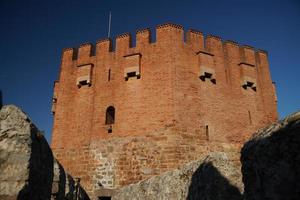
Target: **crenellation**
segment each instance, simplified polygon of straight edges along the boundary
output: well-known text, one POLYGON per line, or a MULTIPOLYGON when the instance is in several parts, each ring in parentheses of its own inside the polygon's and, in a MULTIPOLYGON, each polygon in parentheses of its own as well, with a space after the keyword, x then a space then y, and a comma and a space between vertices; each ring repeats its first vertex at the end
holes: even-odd
POLYGON ((182 26, 180 25, 169 23, 165 23, 167 24, 164 24, 156 26, 156 43, 161 44, 171 44, 176 46, 184 43, 184 31, 182 26))
POLYGON ((105 38, 107 39, 101 39, 96 42, 96 56, 99 57, 103 57, 107 56, 111 51, 112 53, 112 42, 110 38, 105 38))
POLYGON ((140 29, 139 29, 135 32, 138 34, 146 33, 150 32, 150 28, 142 28, 140 29))
POLYGON ((258 50, 257 52, 256 50, 256 61, 259 65, 259 69, 261 72, 262 73, 266 72, 268 74, 262 74, 264 75, 262 76, 267 75, 270 73, 268 69, 269 69, 268 56, 267 52, 266 51, 262 51, 258 50))
POLYGON ((237 46, 239 46, 238 42, 231 40, 225 40, 223 43, 224 45, 229 44, 237 46))
POLYGON ((203 35, 203 32, 195 29, 189 29, 189 31, 187 31, 198 35, 203 35))
POLYGON ((123 33, 125 34, 121 34, 116 37, 116 43, 115 41, 116 47, 115 49, 116 53, 117 54, 121 54, 123 55, 128 53, 130 48, 132 47, 131 35, 128 33, 123 33))
POLYGON ((197 52, 197 51, 204 50, 204 37, 202 32, 197 30, 191 29, 190 30, 189 29, 187 33, 186 31, 186 43, 190 45, 191 45, 192 49, 197 52))
POLYGON ((89 42, 86 42, 81 44, 80 43, 79 48, 82 48, 86 46, 92 46, 93 44, 89 42))
POLYGON ((241 46, 247 49, 254 50, 255 50, 255 48, 249 45, 243 45, 241 46))
POLYGON ((183 30, 183 26, 181 25, 176 24, 172 23, 166 23, 162 24, 158 25, 157 24, 156 29, 167 28, 171 27, 174 28, 183 30))
MULTIPOLYGON (((170 41, 171 37, 173 42, 179 43, 183 41, 183 34, 187 35, 186 36, 186 44, 190 45, 195 53, 200 52, 198 51, 208 52, 222 56, 222 50, 224 45, 228 48, 227 44, 231 44, 240 47, 240 64, 255 65, 255 53, 260 52, 266 54, 268 53, 264 50, 258 49, 257 51, 254 47, 247 45, 241 45, 234 41, 230 40, 222 41, 221 37, 209 34, 204 38, 203 32, 195 29, 190 29, 184 33, 183 26, 176 24, 170 23, 166 23, 156 26, 156 34, 157 40, 161 42, 166 41, 170 41), (174 31, 169 31, 173 29, 174 31)), ((108 38, 97 40, 95 47, 90 43, 84 43, 80 45, 78 49, 72 48, 65 48, 63 51, 63 58, 66 51, 73 51, 72 60, 77 60, 79 56, 80 58, 78 62, 80 64, 89 58, 95 55, 100 56, 109 52, 113 52, 112 40, 108 38)), ((148 28, 144 28, 136 31, 136 47, 132 47, 132 36, 128 33, 124 33, 119 35, 115 37, 116 52, 123 52, 122 54, 126 55, 126 54, 134 51, 129 51, 129 49, 134 48, 140 49, 141 48, 146 48, 151 42, 151 30, 148 28)), ((70 52, 65 55, 70 57, 70 52)))
POLYGON ((257 52, 260 53, 268 55, 268 51, 262 49, 258 49, 257 52))
POLYGON ((71 48, 63 48, 62 52, 65 53, 63 52, 72 51, 75 49, 73 48, 69 47, 71 48))
POLYGON ((94 45, 90 43, 83 43, 85 44, 81 44, 78 49, 77 65, 80 65, 85 64, 90 62, 90 57, 93 56, 94 50, 94 45))
POLYGON ((136 47, 139 48, 146 48, 148 44, 150 44, 152 42, 151 39, 151 30, 148 28, 144 28, 146 29, 141 29, 136 32, 136 47))
POLYGON ((116 39, 121 38, 126 38, 131 37, 130 33, 122 33, 124 34, 120 34, 116 36, 116 39))
POLYGON ((255 49, 253 47, 246 45, 242 45, 244 46, 240 46, 241 62, 241 63, 245 63, 249 65, 255 66, 256 65, 255 60, 255 49))
POLYGON ((227 77, 228 81, 227 81, 230 85, 232 94, 233 93, 240 93, 241 83, 241 70, 239 66, 238 65, 240 62, 240 47, 238 43, 230 41, 225 41, 223 44, 224 51, 224 55, 225 63, 224 63, 227 69, 227 77), (236 88, 239 88, 239 90, 236 90, 236 88))
POLYGON ((265 78, 262 78, 262 82, 268 83, 272 83, 271 76, 269 68, 268 55, 266 51, 257 51, 256 58, 258 64, 259 62, 259 68, 260 76, 265 78))
POLYGON ((62 55, 62 65, 63 63, 63 62, 75 60, 77 59, 77 52, 75 48, 65 48, 64 50, 63 48, 62 55))
POLYGON ((216 40, 222 41, 222 38, 219 36, 214 35, 210 34, 209 33, 206 37, 206 39, 211 38, 215 39, 216 40))
POLYGON ((216 55, 217 56, 223 56, 223 50, 222 39, 218 36, 211 35, 207 35, 205 41, 205 47, 206 51, 207 51, 216 55))
POLYGON ((109 38, 103 38, 105 39, 100 39, 96 41, 96 44, 106 43, 107 42, 111 42, 111 39, 109 38))
POLYGON ((213 60, 214 60, 215 65, 215 69, 217 85, 222 84, 221 87, 226 83, 228 82, 227 70, 227 66, 225 61, 224 59, 225 57, 224 52, 222 39, 220 37, 212 35, 208 35, 206 38, 205 43, 206 44, 205 47, 206 51, 210 52, 210 53, 214 54, 213 60))

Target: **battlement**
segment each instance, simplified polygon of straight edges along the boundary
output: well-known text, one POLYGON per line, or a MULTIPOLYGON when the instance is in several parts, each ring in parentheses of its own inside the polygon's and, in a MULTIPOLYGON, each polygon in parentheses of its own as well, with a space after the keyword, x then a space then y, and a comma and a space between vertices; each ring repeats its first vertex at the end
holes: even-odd
POLYGON ((267 54, 267 52, 263 50, 257 49, 251 46, 247 45, 242 45, 234 41, 230 40, 223 40, 221 37, 209 34, 205 36, 202 32, 194 29, 190 29, 185 32, 183 26, 176 24, 170 23, 167 23, 156 26, 156 32, 153 34, 149 28, 140 29, 136 31, 136 36, 135 47, 132 46, 132 37, 130 33, 124 33, 116 36, 114 44, 115 44, 115 48, 111 45, 113 44, 112 40, 108 38, 98 40, 95 45, 88 43, 81 44, 78 48, 67 48, 63 50, 63 54, 68 51, 68 58, 70 58, 70 54, 72 54, 72 59, 81 61, 87 59, 87 57, 98 56, 104 55, 108 53, 117 54, 121 57, 126 54, 133 52, 138 52, 142 48, 146 48, 150 45, 159 45, 162 43, 172 42, 172 45, 185 45, 191 48, 196 53, 201 50, 213 53, 213 52, 217 52, 217 54, 221 54, 224 48, 234 48, 239 47, 242 61, 246 60, 251 57, 250 54, 267 54), (156 41, 152 41, 152 36, 156 34, 156 41))
MULTIPOLYGON (((136 31, 135 46, 132 46, 132 37, 130 33, 124 33, 116 36, 113 49, 113 41, 109 38, 98 40, 94 46, 92 43, 83 43, 77 48, 67 48, 63 50, 62 61, 62 67, 65 66, 76 74, 76 83, 80 89, 82 84, 86 84, 93 87, 93 74, 98 70, 109 74, 109 81, 112 76, 116 78, 116 73, 123 74, 123 79, 128 80, 133 77, 138 79, 147 73, 153 74, 148 68, 152 66, 142 64, 144 59, 152 54, 169 59, 173 56, 183 54, 193 60, 197 60, 198 69, 196 72, 202 81, 209 80, 214 83, 224 83, 229 84, 234 88, 242 88, 246 89, 251 88, 255 91, 260 88, 258 83, 263 79, 259 77, 265 76, 269 77, 270 73, 268 68, 267 53, 266 51, 256 49, 248 45, 243 45, 231 40, 224 40, 218 36, 209 34, 205 36, 202 32, 194 29, 184 30, 183 26, 170 23, 166 23, 161 25, 156 26, 156 41, 151 40, 152 31, 148 28, 140 29, 136 31), (114 74, 110 74, 113 69, 114 74)), ((191 67, 185 71, 193 70, 191 65, 191 67)), ((271 82, 271 79, 266 79, 267 82, 271 82)), ((180 57, 177 58, 179 62, 180 57)))
POLYGON ((174 28, 183 30, 184 29, 183 26, 177 24, 169 23, 163 23, 165 24, 158 25, 157 24, 156 29, 167 28, 174 28))
POLYGON ((137 29, 136 34, 138 34, 150 33, 150 28, 143 28, 138 30, 137 29))

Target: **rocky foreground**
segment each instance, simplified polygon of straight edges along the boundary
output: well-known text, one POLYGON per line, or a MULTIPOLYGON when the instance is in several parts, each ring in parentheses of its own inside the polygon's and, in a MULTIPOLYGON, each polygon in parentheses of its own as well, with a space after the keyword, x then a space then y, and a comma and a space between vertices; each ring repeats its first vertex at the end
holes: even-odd
MULTIPOLYGON (((237 200, 241 199, 252 200, 293 200, 300 199, 300 111, 282 120, 256 132, 252 138, 245 144, 241 151, 241 161, 242 169, 230 160, 225 152, 213 152, 203 159, 187 164, 179 169, 118 189, 112 196, 113 200, 141 199, 145 200, 168 199, 175 200, 179 199, 212 200, 237 200)), ((3 106, 0 111, 0 200, 42 200, 55 199, 84 200, 89 198, 77 179, 71 177, 53 156, 50 148, 43 135, 23 112, 15 106, 3 106)))
POLYGON ((252 138, 252 139, 246 142, 241 152, 242 172, 245 191, 244 193, 245 199, 269 200, 293 200, 300 199, 300 111, 282 120, 256 132, 252 138))
POLYGON ((58 161, 53 157, 52 152, 45 138, 37 128, 26 115, 18 108, 14 106, 3 106, 0 112, 0 196, 0 200, 12 200, 16 199, 21 200, 49 200, 47 199, 85 200, 89 199, 84 190, 82 189, 77 180, 75 180, 68 174, 65 171, 58 161))
POLYGON ((180 169, 168 172, 158 176, 140 182, 136 184, 132 184, 117 191, 113 197, 113 199, 123 200, 132 199, 145 199, 149 200, 166 199, 178 200, 181 199, 223 199, 240 200, 241 198, 242 185, 241 178, 240 169, 233 164, 225 153, 221 152, 215 152, 206 157, 205 159, 193 162, 186 165, 180 169))

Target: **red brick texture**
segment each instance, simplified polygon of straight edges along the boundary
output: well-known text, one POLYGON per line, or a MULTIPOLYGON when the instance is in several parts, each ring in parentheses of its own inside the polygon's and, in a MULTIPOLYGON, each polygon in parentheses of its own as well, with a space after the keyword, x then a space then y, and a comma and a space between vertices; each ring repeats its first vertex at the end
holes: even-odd
POLYGON ((220 148, 233 149, 244 141, 257 129, 277 120, 277 110, 275 88, 271 80, 267 56, 266 52, 254 49, 248 46, 241 46, 231 41, 224 41, 212 35, 205 38, 201 32, 193 30, 187 31, 184 42, 184 32, 182 26, 171 24, 165 24, 156 27, 156 41, 151 43, 151 33, 147 28, 136 33, 136 47, 131 47, 131 38, 129 34, 123 34, 117 37, 115 51, 111 51, 111 40, 99 40, 94 48, 92 44, 84 44, 79 47, 78 52, 73 49, 64 49, 62 57, 60 75, 54 89, 54 121, 52 139, 52 147, 58 159, 72 175, 81 177, 84 185, 90 193, 98 188, 97 183, 113 188, 138 181, 177 167, 182 164, 196 159, 207 152, 220 148), (111 125, 112 133, 108 133, 109 125, 105 125, 106 109, 110 106, 115 106, 115 122, 111 125), (82 83, 78 88, 78 80, 85 80, 87 76, 91 79, 89 84, 82 83))

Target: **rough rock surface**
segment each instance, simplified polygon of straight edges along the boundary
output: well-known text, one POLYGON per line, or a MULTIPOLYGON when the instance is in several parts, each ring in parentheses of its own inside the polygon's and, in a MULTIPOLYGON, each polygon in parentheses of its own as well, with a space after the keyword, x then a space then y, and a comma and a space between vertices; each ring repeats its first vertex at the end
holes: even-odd
POLYGON ((147 200, 170 199, 174 200, 185 199, 195 199, 226 200, 224 199, 238 200, 242 199, 241 190, 242 192, 242 187, 240 169, 231 163, 231 162, 225 153, 217 152, 211 154, 204 159, 190 163, 179 169, 165 173, 161 175, 122 188, 115 193, 112 199, 116 200, 139 199, 147 200))
POLYGON ((242 164, 243 181, 245 186, 245 190, 244 195, 247 200, 265 200, 269 199, 276 200, 293 200, 300 199, 300 129, 300 111, 291 115, 285 119, 258 131, 244 146, 242 150, 241 160, 242 164))
POLYGON ((79 184, 75 182, 71 176, 66 173, 61 165, 56 160, 53 156, 50 148, 45 138, 37 128, 21 110, 14 106, 3 106, 0 111, 0 200, 11 200, 13 199, 24 200, 70 199, 75 199, 76 194, 79 199, 89 199, 79 184))

